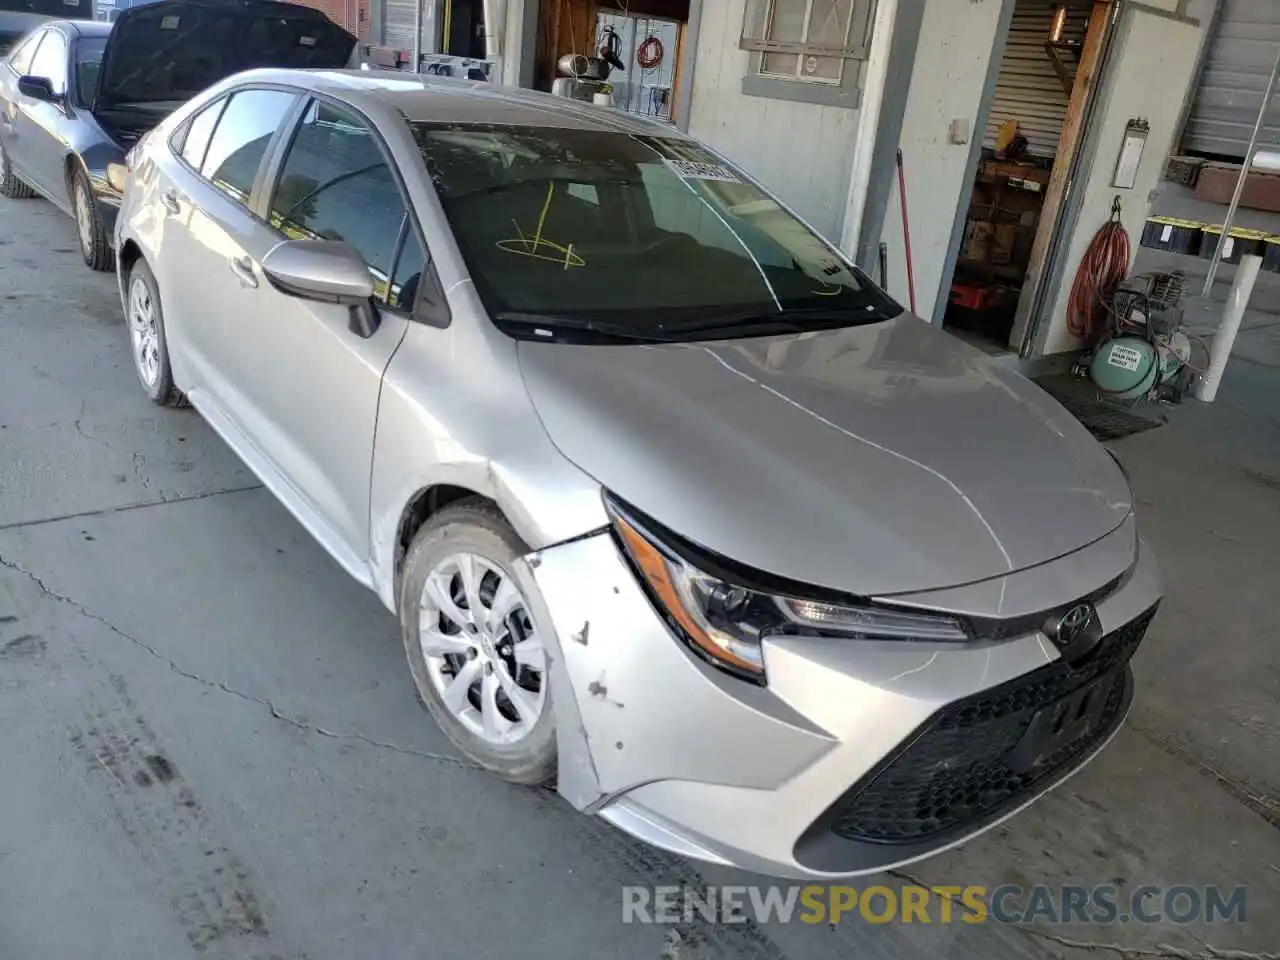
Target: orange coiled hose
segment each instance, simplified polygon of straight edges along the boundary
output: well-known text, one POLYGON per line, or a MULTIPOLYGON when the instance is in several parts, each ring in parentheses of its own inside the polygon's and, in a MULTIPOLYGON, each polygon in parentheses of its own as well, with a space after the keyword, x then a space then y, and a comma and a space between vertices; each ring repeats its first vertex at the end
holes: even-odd
POLYGON ((1070 333, 1092 347, 1104 333, 1102 323, 1111 311, 1111 302, 1117 287, 1127 276, 1130 264, 1130 239, 1117 214, 1113 212, 1113 217, 1096 233, 1078 268, 1067 305, 1067 322, 1070 333))

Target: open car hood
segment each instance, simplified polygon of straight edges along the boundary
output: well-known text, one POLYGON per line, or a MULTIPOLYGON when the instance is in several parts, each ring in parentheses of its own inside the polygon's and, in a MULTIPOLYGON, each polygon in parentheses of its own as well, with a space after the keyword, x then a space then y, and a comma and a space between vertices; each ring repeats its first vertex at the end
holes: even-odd
POLYGON ((274 0, 162 0, 123 11, 113 25, 103 56, 95 99, 95 107, 144 102, 184 101, 226 77, 245 70, 264 67, 332 69, 347 66, 358 40, 317 10, 274 0))

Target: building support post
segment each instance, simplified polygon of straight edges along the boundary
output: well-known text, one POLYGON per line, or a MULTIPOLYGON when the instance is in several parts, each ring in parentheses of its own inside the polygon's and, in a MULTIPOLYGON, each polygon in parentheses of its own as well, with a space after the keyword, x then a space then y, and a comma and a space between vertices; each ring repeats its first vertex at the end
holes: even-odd
POLYGON ((1262 257, 1255 255, 1244 255, 1237 269, 1232 288, 1220 325, 1212 340, 1209 365, 1195 385, 1194 396, 1207 404, 1214 401, 1244 315, 1247 309, 1262 263, 1262 257))
POLYGON ((876 139, 889 64, 898 0, 878 0, 874 16, 872 40, 865 65, 864 81, 854 143, 854 152, 840 246, 851 259, 856 260, 876 144, 876 139))
POLYGON ((422 45, 422 33, 424 21, 424 5, 432 0, 416 0, 414 15, 414 34, 412 48, 412 70, 415 74, 420 72, 423 52, 422 45))

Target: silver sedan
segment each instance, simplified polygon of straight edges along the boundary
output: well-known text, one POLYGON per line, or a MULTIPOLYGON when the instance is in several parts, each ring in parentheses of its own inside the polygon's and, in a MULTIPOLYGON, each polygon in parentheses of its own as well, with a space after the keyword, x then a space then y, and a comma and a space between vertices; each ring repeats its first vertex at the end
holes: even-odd
POLYGON ((697 858, 792 877, 847 877, 909 862, 955 844, 1011 815, 1093 758, 1122 724, 1134 689, 1129 665, 1161 598, 1156 563, 1138 539, 1128 483, 1117 462, 1039 388, 905 312, 835 249, 731 163, 672 128, 590 105, 479 84, 369 72, 256 72, 233 76, 177 111, 130 153, 116 240, 120 290, 139 382, 157 404, 194 406, 337 561, 399 617, 413 685, 431 715, 460 751, 508 781, 555 784, 568 802, 654 844, 697 858))

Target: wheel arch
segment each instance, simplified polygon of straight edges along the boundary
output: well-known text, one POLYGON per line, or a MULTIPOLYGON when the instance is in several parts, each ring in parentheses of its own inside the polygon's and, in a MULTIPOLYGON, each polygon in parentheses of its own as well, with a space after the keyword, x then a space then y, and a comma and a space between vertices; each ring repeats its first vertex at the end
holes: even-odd
POLYGON ((68 202, 74 210, 74 198, 73 194, 74 184, 74 178, 77 172, 83 172, 92 186, 92 181, 88 170, 79 154, 74 151, 67 151, 63 161, 63 180, 68 202))
POLYGON ((130 238, 125 240, 117 254, 120 275, 123 281, 136 262, 145 258, 141 248, 134 239, 130 238))
POLYGON ((512 521, 498 502, 488 495, 469 487, 451 483, 441 482, 425 486, 417 490, 403 506, 397 525, 393 550, 393 596, 398 609, 400 585, 405 558, 409 547, 417 533, 432 517, 451 504, 470 499, 479 500, 494 506, 509 525, 512 521))

